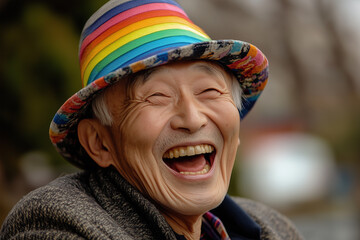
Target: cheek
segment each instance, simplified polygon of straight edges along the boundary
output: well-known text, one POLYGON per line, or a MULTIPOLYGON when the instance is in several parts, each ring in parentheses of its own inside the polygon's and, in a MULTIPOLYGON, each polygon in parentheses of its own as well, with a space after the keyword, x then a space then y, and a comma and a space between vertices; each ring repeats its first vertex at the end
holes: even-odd
POLYGON ((162 120, 162 114, 155 110, 145 107, 135 106, 127 114, 120 127, 121 137, 118 147, 118 153, 120 158, 119 168, 121 173, 129 182, 140 190, 143 194, 148 195, 152 192, 156 185, 161 185, 161 177, 159 163, 153 153, 153 146, 158 136, 166 123, 167 122, 162 120))
POLYGON ((238 110, 230 100, 225 100, 218 104, 213 104, 209 107, 213 110, 212 111, 211 117, 213 121, 217 126, 220 130, 223 136, 225 142, 226 141, 231 141, 235 139, 238 139, 239 135, 240 125, 240 119, 238 110))
POLYGON ((131 142, 137 146, 149 147, 151 148, 159 134, 165 126, 167 121, 165 116, 161 112, 156 109, 145 107, 143 108, 135 109, 125 120, 122 126, 122 132, 126 138, 130 139, 131 142))
POLYGON ((225 101, 220 104, 212 104, 212 113, 211 117, 213 122, 217 125, 222 135, 224 142, 223 149, 221 157, 220 165, 221 177, 226 185, 228 185, 230 181, 230 178, 237 151, 239 135, 240 123, 240 119, 238 111, 231 101, 225 101))

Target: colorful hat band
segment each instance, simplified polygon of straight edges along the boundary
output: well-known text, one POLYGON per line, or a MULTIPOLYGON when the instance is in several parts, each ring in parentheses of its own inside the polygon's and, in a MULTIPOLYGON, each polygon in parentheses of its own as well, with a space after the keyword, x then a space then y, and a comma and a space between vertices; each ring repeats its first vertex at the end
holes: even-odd
POLYGON ((121 4, 105 13, 92 24, 84 30, 79 54, 80 60, 81 74, 83 86, 85 86, 97 79, 122 67, 145 58, 145 57, 166 51, 173 48, 210 40, 210 38, 198 27, 190 21, 183 10, 175 3, 171 1, 133 1, 121 4))

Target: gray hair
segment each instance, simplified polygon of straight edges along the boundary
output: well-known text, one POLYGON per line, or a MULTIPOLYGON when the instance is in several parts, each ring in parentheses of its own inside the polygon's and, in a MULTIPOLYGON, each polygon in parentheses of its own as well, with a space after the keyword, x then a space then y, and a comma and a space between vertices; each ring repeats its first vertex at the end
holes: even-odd
POLYGON ((105 98, 105 91, 103 91, 97 96, 93 100, 91 104, 92 109, 93 117, 97 119, 101 122, 102 125, 107 126, 111 126, 112 122, 112 117, 108 109, 105 98))
MULTIPOLYGON (((112 122, 112 117, 108 109, 105 98, 105 91, 103 91, 97 96, 93 100, 91 105, 93 114, 93 117, 97 119, 105 126, 111 126, 112 122)), ((241 110, 242 108, 242 89, 239 82, 238 81, 235 76, 231 74, 232 84, 231 89, 231 93, 235 104, 238 109, 241 110)))

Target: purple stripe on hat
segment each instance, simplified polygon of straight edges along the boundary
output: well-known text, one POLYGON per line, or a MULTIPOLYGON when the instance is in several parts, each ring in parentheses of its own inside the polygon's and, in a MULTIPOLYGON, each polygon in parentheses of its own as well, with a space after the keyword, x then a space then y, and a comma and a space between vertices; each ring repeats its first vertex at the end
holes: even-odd
POLYGON ((185 12, 181 9, 176 6, 170 4, 164 3, 150 3, 143 6, 139 6, 135 8, 128 10, 122 14, 118 14, 92 32, 86 37, 82 41, 80 46, 79 57, 81 58, 84 51, 92 42, 102 34, 111 28, 117 25, 123 23, 121 22, 126 21, 130 18, 138 17, 142 17, 144 12, 150 12, 158 10, 164 10, 173 11, 179 13, 183 15, 187 18, 185 12), (142 9, 143 11, 139 10, 142 9))
POLYGON ((127 10, 131 9, 135 7, 145 5, 143 4, 156 3, 166 3, 174 5, 182 9, 180 5, 173 1, 169 0, 134 0, 132 1, 126 2, 115 7, 106 12, 93 23, 83 31, 81 39, 81 42, 90 34, 103 24, 113 17, 127 10))

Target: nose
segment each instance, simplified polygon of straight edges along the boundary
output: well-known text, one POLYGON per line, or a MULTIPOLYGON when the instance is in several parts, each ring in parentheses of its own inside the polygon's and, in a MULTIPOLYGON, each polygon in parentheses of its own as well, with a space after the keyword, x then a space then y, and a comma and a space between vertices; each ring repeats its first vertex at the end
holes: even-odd
POLYGON ((173 130, 181 130, 185 131, 189 133, 193 133, 199 130, 206 125, 208 120, 205 114, 203 113, 201 104, 196 101, 193 97, 182 97, 176 105, 175 110, 176 113, 171 120, 170 124, 173 130))

